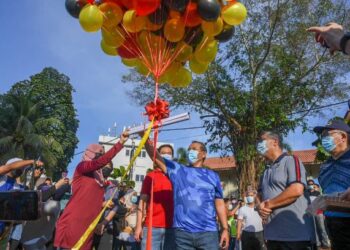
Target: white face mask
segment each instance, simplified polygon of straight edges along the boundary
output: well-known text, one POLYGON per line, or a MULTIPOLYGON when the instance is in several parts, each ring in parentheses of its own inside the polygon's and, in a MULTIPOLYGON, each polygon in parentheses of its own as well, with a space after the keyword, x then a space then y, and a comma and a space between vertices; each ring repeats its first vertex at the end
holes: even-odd
POLYGON ((233 209, 233 205, 231 204, 228 205, 228 210, 232 210, 233 209))
POLYGON ((167 160, 173 160, 173 156, 169 154, 161 154, 162 157, 167 160))

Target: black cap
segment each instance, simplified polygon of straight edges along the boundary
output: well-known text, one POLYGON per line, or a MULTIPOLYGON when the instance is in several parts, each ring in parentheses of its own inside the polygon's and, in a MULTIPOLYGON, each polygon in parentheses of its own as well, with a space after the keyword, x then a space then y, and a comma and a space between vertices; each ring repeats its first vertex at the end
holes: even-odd
POLYGON ((318 134, 320 134, 325 130, 334 130, 334 129, 343 131, 347 133, 350 133, 350 127, 346 124, 344 120, 342 120, 336 119, 338 120, 333 120, 329 122, 326 126, 318 126, 313 129, 314 132, 318 134))

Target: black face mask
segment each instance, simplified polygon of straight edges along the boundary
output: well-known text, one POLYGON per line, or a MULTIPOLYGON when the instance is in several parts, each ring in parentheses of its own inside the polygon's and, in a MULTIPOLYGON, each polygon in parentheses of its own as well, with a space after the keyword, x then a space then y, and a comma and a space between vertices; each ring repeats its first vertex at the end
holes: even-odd
POLYGON ((16 179, 16 178, 20 177, 23 173, 23 170, 21 169, 15 169, 17 170, 12 170, 11 173, 12 177, 16 179))
POLYGON ((104 167, 102 170, 102 174, 104 178, 108 178, 112 172, 114 170, 112 168, 108 167, 104 167))

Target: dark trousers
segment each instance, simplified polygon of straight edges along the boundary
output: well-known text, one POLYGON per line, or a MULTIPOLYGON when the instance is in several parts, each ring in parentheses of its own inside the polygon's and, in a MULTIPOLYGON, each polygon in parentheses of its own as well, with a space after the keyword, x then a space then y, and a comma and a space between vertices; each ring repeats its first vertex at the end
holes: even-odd
POLYGON ((350 218, 338 218, 326 217, 326 223, 331 243, 332 250, 341 250, 350 249, 350 218))
POLYGON ((244 231, 243 230, 241 239, 242 245, 242 250, 263 250, 267 249, 265 247, 263 235, 263 232, 250 232, 244 231))
POLYGON ((267 241, 267 249, 270 250, 313 250, 318 248, 310 242, 308 241, 297 241, 293 242, 283 241, 267 241))
POLYGON ((113 248, 113 236, 112 232, 105 231, 103 235, 94 235, 93 244, 95 250, 112 250, 113 248))

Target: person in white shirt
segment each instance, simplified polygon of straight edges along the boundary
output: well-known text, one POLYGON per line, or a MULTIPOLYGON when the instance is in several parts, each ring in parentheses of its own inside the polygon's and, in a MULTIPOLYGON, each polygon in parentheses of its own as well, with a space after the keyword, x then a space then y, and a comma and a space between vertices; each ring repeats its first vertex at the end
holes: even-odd
POLYGON ((264 242, 263 233, 263 229, 262 220, 259 214, 255 209, 255 199, 256 193, 253 191, 248 191, 245 199, 247 205, 240 208, 238 213, 237 232, 237 240, 240 240, 242 244, 242 250, 261 250, 266 249, 264 242))

